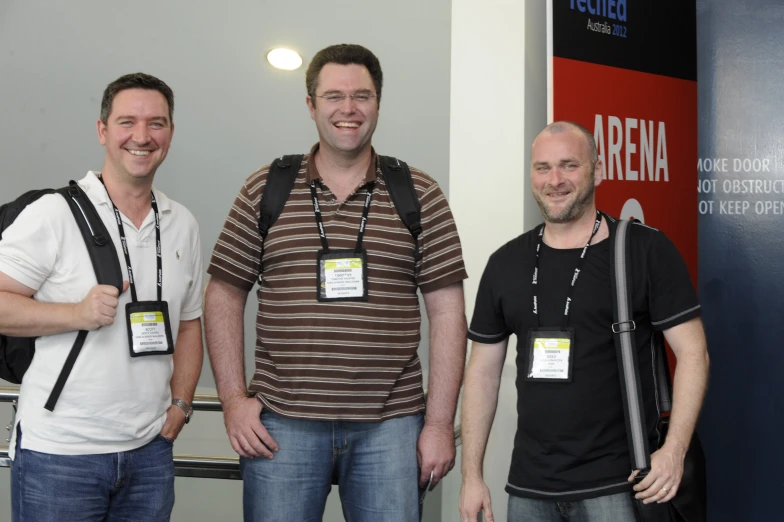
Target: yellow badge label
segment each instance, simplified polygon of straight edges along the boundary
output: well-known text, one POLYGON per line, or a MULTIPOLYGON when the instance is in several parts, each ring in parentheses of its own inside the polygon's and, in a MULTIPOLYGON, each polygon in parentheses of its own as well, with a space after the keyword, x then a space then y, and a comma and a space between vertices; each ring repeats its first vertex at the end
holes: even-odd
POLYGON ((554 339, 542 338, 538 338, 534 340, 534 349, 543 349, 548 350, 550 349, 567 350, 570 348, 570 339, 560 338, 554 339))
POLYGON ((358 269, 362 268, 362 258, 347 258, 345 259, 328 259, 324 261, 325 270, 350 269, 358 269))
POLYGON ((131 324, 148 323, 162 323, 164 320, 162 312, 137 312, 131 314, 130 320, 131 324))

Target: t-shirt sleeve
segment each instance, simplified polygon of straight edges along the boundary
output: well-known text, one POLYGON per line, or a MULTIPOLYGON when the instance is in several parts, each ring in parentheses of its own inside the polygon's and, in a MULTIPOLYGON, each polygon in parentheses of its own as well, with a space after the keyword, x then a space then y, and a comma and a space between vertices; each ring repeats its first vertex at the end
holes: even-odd
POLYGON ((183 301, 181 316, 181 320, 186 321, 196 319, 202 316, 203 310, 204 280, 204 276, 202 246, 198 224, 193 218, 192 231, 192 239, 191 243, 192 247, 191 258, 193 261, 191 268, 191 276, 193 283, 189 288, 188 293, 183 301))
POLYGON ((511 333, 507 327, 503 312, 498 283, 496 276, 500 273, 497 266, 499 253, 495 253, 489 260, 481 278, 476 298, 473 315, 467 337, 472 341, 484 344, 494 344, 505 340, 511 333))
POLYGON ((257 210, 264 181, 256 172, 243 185, 233 204, 214 248, 208 271, 210 275, 246 291, 250 291, 259 276, 261 264, 260 260, 262 243, 258 229, 258 217, 257 210))
POLYGON ((417 279, 417 283, 423 293, 434 291, 467 278, 460 241, 454 219, 446 199, 438 184, 434 182, 420 198, 423 248, 422 261, 417 279))
MULTIPOLYGON (((58 239, 51 216, 61 210, 58 206, 67 204, 61 196, 54 194, 44 196, 26 207, 3 233, 0 242, 0 271, 20 283, 37 291, 51 273, 57 263, 58 239)), ((70 210, 64 209, 70 215, 70 210)))
POLYGON ((701 315, 700 305, 685 262, 674 244, 662 232, 657 232, 654 236, 650 249, 647 254, 649 298, 649 307, 652 325, 655 330, 662 331, 686 322, 701 315))

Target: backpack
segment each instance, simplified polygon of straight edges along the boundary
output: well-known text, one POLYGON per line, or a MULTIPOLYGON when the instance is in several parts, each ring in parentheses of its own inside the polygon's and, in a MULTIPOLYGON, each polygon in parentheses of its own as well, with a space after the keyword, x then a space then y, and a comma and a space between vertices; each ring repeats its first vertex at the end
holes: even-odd
MULTIPOLYGON (((57 190, 51 189, 34 190, 27 192, 12 202, 0 206, 0 241, 3 233, 26 207, 44 195, 57 193, 65 198, 84 238, 96 276, 98 283, 114 286, 122 291, 123 277, 116 250, 110 236, 90 200, 75 181, 70 181, 69 186, 57 190)), ((13 337, 0 334, 0 378, 15 384, 20 384, 33 358, 35 350, 35 338, 25 337, 13 337)), ((52 411, 81 350, 88 331, 80 331, 48 400, 45 406, 47 410, 52 411)))
MULTIPOLYGON (((401 220, 414 239, 415 249, 414 259, 417 270, 422 256, 418 239, 422 232, 421 219, 421 206, 415 190, 409 167, 406 163, 395 158, 386 156, 379 156, 380 164, 386 187, 401 220)), ((303 155, 286 155, 277 159, 271 164, 267 180, 260 204, 260 214, 258 227, 262 241, 261 257, 263 257, 263 244, 270 228, 281 214, 298 174, 303 155)), ((261 273, 258 280, 261 281, 261 273)))

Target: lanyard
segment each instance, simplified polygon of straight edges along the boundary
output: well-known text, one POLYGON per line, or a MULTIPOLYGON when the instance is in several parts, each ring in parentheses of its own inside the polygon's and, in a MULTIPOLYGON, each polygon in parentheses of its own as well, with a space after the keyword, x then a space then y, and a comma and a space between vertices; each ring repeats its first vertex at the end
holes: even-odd
MULTIPOLYGON (((567 328, 571 304, 573 299, 575 286, 580 273, 584 265, 587 252, 592 240, 600 228, 601 222, 601 214, 597 209, 597 218, 591 236, 582 251, 573 275, 567 297, 564 311, 563 328, 567 328)), ((542 226, 539 232, 539 237, 536 249, 536 262, 532 281, 533 287, 533 312, 536 317, 537 329, 540 325, 540 318, 538 312, 538 281, 540 252, 543 242, 543 236, 545 225, 542 226)))
MULTIPOLYGON (((317 226, 324 253, 328 253, 329 249, 317 196, 315 180, 312 180, 310 186, 312 199, 317 226)), ((362 249, 362 244, 372 196, 375 184, 375 182, 369 182, 360 227, 357 239, 357 244, 355 250, 356 253, 360 253, 362 249)))
MULTIPOLYGON (((162 301, 162 254, 160 228, 160 219, 156 199, 153 192, 151 190, 151 205, 154 212, 156 233, 157 269, 157 301, 162 301)), ((121 240, 122 247, 126 262, 131 293, 132 301, 137 302, 137 297, 133 272, 126 239, 120 213, 118 209, 114 204, 107 190, 107 194, 112 204, 121 240)), ((100 176, 99 178, 105 187, 104 180, 100 176)))

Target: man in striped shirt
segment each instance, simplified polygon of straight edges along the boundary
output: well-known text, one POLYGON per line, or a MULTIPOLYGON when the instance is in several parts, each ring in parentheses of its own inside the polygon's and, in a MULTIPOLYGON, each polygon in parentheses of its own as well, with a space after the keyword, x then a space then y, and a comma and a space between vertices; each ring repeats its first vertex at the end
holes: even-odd
POLYGON ((287 203, 263 243, 257 227, 261 197, 267 183, 269 165, 252 174, 242 186, 215 247, 209 270, 212 277, 206 292, 206 329, 208 348, 232 446, 242 458, 245 521, 283 522, 321 520, 331 484, 338 484, 344 513, 348 521, 414 522, 420 519, 422 488, 435 486, 453 466, 455 457, 453 422, 465 359, 466 337, 462 281, 466 276, 456 227, 444 195, 434 180, 417 169, 411 169, 414 188, 421 205, 422 234, 417 245, 394 207, 371 140, 377 123, 383 76, 377 58, 362 46, 342 44, 325 48, 314 57, 306 73, 307 104, 319 134, 319 142, 304 156, 287 203), (261 281, 257 296, 255 372, 249 387, 245 384, 243 356, 243 317, 246 298, 258 277, 261 281), (430 366, 426 420, 421 367, 418 357, 420 314, 417 287, 422 291, 430 326, 430 366))

